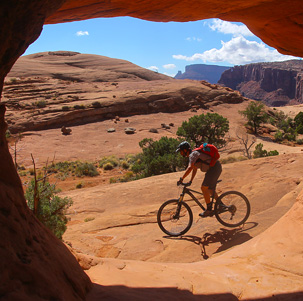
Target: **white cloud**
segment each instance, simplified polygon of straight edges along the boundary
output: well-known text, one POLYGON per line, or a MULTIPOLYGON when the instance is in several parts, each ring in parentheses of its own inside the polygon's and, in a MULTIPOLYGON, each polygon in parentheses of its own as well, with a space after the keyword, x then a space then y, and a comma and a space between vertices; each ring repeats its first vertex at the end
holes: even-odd
POLYGON ((234 36, 240 36, 238 35, 245 36, 254 36, 254 34, 245 26, 247 25, 240 25, 233 23, 225 21, 223 21, 219 19, 213 19, 211 24, 207 23, 206 23, 210 28, 211 30, 221 32, 219 33, 227 34, 231 34, 234 36))
POLYGON ((193 41, 201 42, 203 40, 201 38, 195 37, 189 37, 185 39, 190 42, 193 41))
POLYGON ((147 67, 147 69, 157 72, 159 71, 159 68, 156 66, 149 66, 151 67, 147 67))
POLYGON ((266 47, 265 43, 259 43, 255 41, 250 41, 246 39, 242 36, 238 36, 227 42, 221 41, 222 47, 219 49, 214 48, 206 51, 202 53, 197 53, 189 57, 182 55, 173 55, 174 59, 190 61, 202 60, 204 62, 227 62, 230 64, 237 65, 260 62, 283 61, 293 59, 295 59, 295 57, 280 54, 276 49, 272 50, 266 47))
POLYGON ((88 31, 79 31, 75 34, 78 36, 80 36, 89 35, 88 31))
POLYGON ((164 67, 162 68, 167 69, 175 69, 176 67, 176 65, 174 64, 167 64, 162 66, 164 67))

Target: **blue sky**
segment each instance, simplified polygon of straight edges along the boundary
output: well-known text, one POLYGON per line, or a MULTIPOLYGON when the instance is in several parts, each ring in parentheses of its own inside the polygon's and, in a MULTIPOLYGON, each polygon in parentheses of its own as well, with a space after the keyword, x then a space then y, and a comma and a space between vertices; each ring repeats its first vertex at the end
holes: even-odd
POLYGON ((244 24, 228 22, 217 19, 211 19, 185 23, 177 22, 153 22, 127 17, 118 17, 116 18, 101 18, 82 21, 49 25, 45 25, 40 36, 27 50, 24 55, 40 52, 62 50, 101 55, 126 60, 142 67, 173 76, 179 71, 185 72, 185 65, 196 64, 205 64, 227 66, 241 65, 250 63, 288 60, 295 57, 282 55, 264 43, 250 32, 244 24))

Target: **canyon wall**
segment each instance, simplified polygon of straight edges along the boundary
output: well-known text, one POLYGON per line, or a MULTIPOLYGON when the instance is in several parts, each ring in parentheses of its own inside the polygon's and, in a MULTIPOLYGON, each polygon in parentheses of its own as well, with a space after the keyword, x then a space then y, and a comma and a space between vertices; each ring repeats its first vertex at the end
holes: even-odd
POLYGON ((230 68, 229 67, 213 65, 201 64, 193 64, 185 67, 185 71, 183 74, 180 70, 178 73, 175 77, 177 79, 182 79, 201 80, 205 80, 209 82, 209 83, 216 84, 220 78, 222 73, 226 70, 230 68))
POLYGON ((291 61, 280 62, 251 64, 233 67, 223 72, 221 77, 218 83, 231 88, 240 91, 243 96, 253 99, 263 101, 270 106, 281 106, 291 104, 296 104, 303 103, 302 85, 303 61, 299 60, 289 60, 291 61))

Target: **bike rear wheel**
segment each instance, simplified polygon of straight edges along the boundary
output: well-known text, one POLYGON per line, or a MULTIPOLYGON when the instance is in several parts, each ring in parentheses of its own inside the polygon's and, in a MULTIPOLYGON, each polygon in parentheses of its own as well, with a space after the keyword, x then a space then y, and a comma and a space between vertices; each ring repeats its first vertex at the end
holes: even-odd
POLYGON ((179 236, 184 234, 191 228, 193 220, 193 215, 191 210, 188 204, 182 201, 180 203, 178 199, 173 199, 165 202, 161 205, 158 211, 157 217, 157 221, 160 228, 164 233, 170 236, 179 236))
POLYGON ((215 204, 214 211, 216 217, 219 222, 223 225, 229 227, 236 227, 245 223, 248 218, 250 214, 250 204, 246 196, 241 193, 237 191, 228 191, 219 196, 219 197, 215 204))

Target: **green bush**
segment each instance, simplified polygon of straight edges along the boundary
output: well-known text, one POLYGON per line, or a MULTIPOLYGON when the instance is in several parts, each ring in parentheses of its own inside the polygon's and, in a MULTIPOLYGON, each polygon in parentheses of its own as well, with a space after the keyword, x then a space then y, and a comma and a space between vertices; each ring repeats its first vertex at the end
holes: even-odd
POLYGON ((274 156, 279 155, 279 152, 276 150, 267 152, 266 150, 263 150, 263 145, 262 143, 258 143, 260 144, 256 145, 254 153, 254 158, 266 157, 270 156, 274 156))
POLYGON ((99 173, 94 165, 95 164, 85 162, 85 163, 80 162, 77 166, 75 170, 75 172, 76 176, 80 177, 84 176, 88 176, 93 177, 99 175, 99 173))
POLYGON ((268 116, 264 108, 264 104, 260 102, 251 102, 244 111, 239 111, 239 113, 245 117, 246 117, 247 121, 247 125, 253 129, 254 134, 257 134, 259 127, 260 129, 261 124, 266 122, 268 118, 268 116))
POLYGON ((104 164, 103 167, 104 170, 111 170, 115 167, 111 164, 113 163, 108 162, 104 164))
POLYGON ((277 142, 279 142, 283 141, 284 137, 283 138, 283 133, 281 131, 277 131, 274 136, 274 140, 277 142))
POLYGON ((187 121, 184 121, 177 131, 177 135, 184 138, 189 142, 193 142, 196 146, 200 145, 205 142, 216 145, 219 149, 226 145, 226 141, 224 138, 226 134, 229 130, 229 121, 222 116, 216 113, 208 113, 206 114, 196 115, 192 117, 187 121))
MULTIPOLYGON (((62 239, 62 236, 66 230, 66 225, 68 221, 66 215, 66 211, 73 203, 71 199, 67 197, 62 198, 57 195, 59 191, 54 184, 50 184, 47 180, 43 181, 42 181, 41 177, 37 183, 37 191, 39 200, 38 204, 37 217, 42 223, 54 233, 54 235, 60 239, 62 239)), ((36 180, 32 179, 25 193, 25 197, 28 205, 31 210, 34 211, 34 201, 35 181, 36 180)))
POLYGON ((138 154, 134 159, 134 163, 130 169, 135 173, 137 178, 141 178, 156 175, 173 172, 186 168, 187 159, 175 153, 175 151, 181 141, 173 138, 163 137, 158 141, 154 141, 151 139, 146 138, 139 142, 139 146, 142 148, 142 153, 138 154))
POLYGON ((102 106, 100 102, 98 101, 96 101, 92 103, 93 108, 101 108, 102 106))
POLYGON ((6 130, 5 136, 6 138, 7 139, 11 137, 11 134, 9 130, 6 130))
POLYGON ((113 166, 111 167, 117 167, 119 164, 119 160, 114 156, 106 156, 108 157, 104 157, 100 160, 99 161, 99 167, 104 168, 104 165, 108 163, 109 163, 113 166))
POLYGON ((47 106, 47 101, 43 100, 41 100, 36 102, 33 104, 39 108, 43 108, 47 106))
POLYGON ((62 106, 62 111, 69 111, 70 109, 70 107, 68 106, 62 106))
POLYGON ((74 109, 85 109, 85 106, 83 105, 74 105, 74 109))
POLYGON ((121 162, 121 167, 124 169, 128 169, 130 166, 128 162, 124 160, 121 162))

